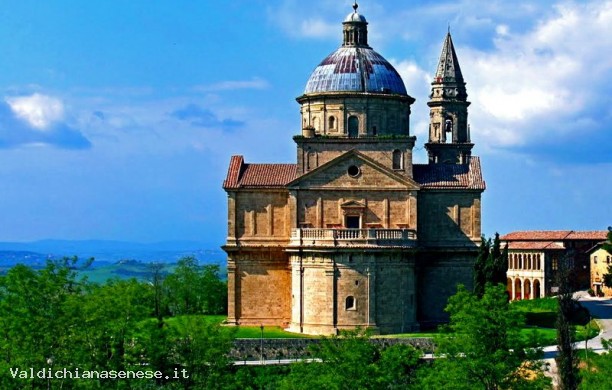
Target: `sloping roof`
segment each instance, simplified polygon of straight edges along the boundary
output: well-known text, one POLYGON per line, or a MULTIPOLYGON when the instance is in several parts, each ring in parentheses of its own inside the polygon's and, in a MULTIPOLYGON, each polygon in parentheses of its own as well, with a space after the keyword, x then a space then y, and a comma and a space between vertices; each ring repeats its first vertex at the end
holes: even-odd
POLYGON ((436 73, 433 81, 439 83, 446 82, 451 82, 463 85, 464 81, 450 33, 450 32, 446 35, 436 73))
POLYGON ((557 249, 561 250, 565 249, 564 245, 560 242, 554 241, 511 241, 507 243, 510 250, 536 250, 553 249, 557 249))
MULTIPOLYGON (((467 189, 484 190, 486 186, 481 173, 480 161, 478 157, 471 157, 470 165, 444 164, 417 164, 413 165, 414 180, 421 188, 444 189, 467 189)), ((223 188, 230 189, 249 187, 274 188, 283 187, 297 178, 297 164, 256 164, 244 163, 243 156, 232 156, 226 179, 223 183, 223 188)), ((545 240, 557 238, 544 238, 545 240)))
POLYGON ((232 156, 229 167, 227 177, 223 184, 223 188, 228 189, 233 189, 249 187, 262 188, 273 188, 284 187, 297 176, 297 164, 256 164, 244 163, 243 156, 232 156))
POLYGON ((421 188, 444 189, 466 189, 483 190, 487 187, 482 177, 480 161, 479 157, 474 156, 470 158, 470 165, 448 164, 415 164, 413 167, 413 174, 415 181, 421 185, 421 188))
POLYGON ((509 241, 534 241, 565 240, 605 240, 607 235, 607 231, 583 231, 562 230, 558 231, 520 231, 512 232, 501 237, 502 240, 509 241))

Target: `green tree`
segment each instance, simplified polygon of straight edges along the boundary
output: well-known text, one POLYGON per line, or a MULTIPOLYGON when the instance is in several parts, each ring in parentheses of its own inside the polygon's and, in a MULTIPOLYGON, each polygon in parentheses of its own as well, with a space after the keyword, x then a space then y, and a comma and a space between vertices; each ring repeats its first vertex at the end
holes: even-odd
POLYGON ((482 297, 484 293, 487 280, 487 265, 490 252, 491 240, 487 239, 483 236, 481 239, 481 243, 476 261, 474 267, 474 292, 478 297, 482 297))
POLYGON ((501 247, 501 241, 498 233, 496 233, 494 238, 493 245, 488 262, 491 268, 489 280, 493 285, 501 284, 506 285, 507 281, 508 259, 508 245, 506 244, 502 250, 501 247))
POLYGON ((506 285, 507 281, 508 259, 508 248, 507 243, 502 251, 501 246, 501 241, 498 233, 496 233, 493 242, 483 236, 476 261, 474 267, 474 293, 479 297, 483 296, 486 284, 490 283, 494 285, 501 284, 506 285))
POLYGON ((235 329, 224 327, 198 316, 185 316, 175 319, 169 327, 169 334, 172 341, 170 360, 177 369, 183 388, 205 389, 212 388, 224 388, 230 380, 229 374, 232 362, 228 358, 233 342, 235 329), (185 373, 188 377, 183 377, 181 373, 185 373))
POLYGON ((573 344, 575 336, 575 330, 571 322, 578 304, 573 298, 573 292, 569 282, 571 275, 571 269, 570 264, 573 260, 574 253, 570 252, 559 260, 556 278, 558 289, 558 309, 556 322, 557 336, 557 347, 558 353, 555 359, 559 378, 559 388, 562 390, 572 390, 576 389, 579 383, 578 366, 579 361, 575 350, 573 344))
POLYGON ((612 389, 612 375, 609 374, 612 372, 612 340, 602 340, 606 352, 599 355, 594 353, 589 354, 589 359, 580 372, 581 381, 578 389, 587 390, 591 390, 612 389))
POLYGON ((191 314, 223 314, 227 312, 227 285, 219 278, 219 266, 215 265, 210 265, 200 266, 194 257, 187 257, 180 259, 174 272, 166 277, 163 283, 166 296, 167 304, 170 314, 174 315, 191 314))
POLYGON ((414 381, 414 370, 418 364, 421 353, 408 345, 395 345, 382 350, 369 341, 369 332, 357 329, 352 331, 342 331, 340 335, 322 339, 319 345, 313 347, 313 356, 317 361, 292 364, 290 373, 281 382, 280 389, 397 389, 403 389, 414 381))
POLYGON ((524 324, 523 316, 508 303, 505 286, 487 284, 484 294, 480 299, 474 294, 467 291, 463 286, 459 286, 457 293, 450 298, 446 310, 451 315, 447 331, 436 339, 437 348, 436 352, 437 358, 431 366, 423 369, 419 376, 419 387, 429 389, 447 388, 460 389, 518 389, 545 388, 549 386, 549 382, 540 371, 542 353, 540 349, 527 348, 528 340, 521 336, 520 331, 524 324))
POLYGON ((18 265, 10 269, 5 276, 0 278, 0 323, 2 328, 0 343, 0 356, 2 356, 0 378, 0 388, 27 387, 42 387, 48 384, 46 380, 36 379, 15 381, 10 375, 8 367, 17 367, 58 368, 70 366, 73 357, 71 352, 80 321, 80 317, 74 318, 66 305, 71 297, 79 296, 83 290, 83 283, 77 279, 75 268, 78 258, 66 258, 58 261, 48 261, 44 269, 36 271, 24 265, 18 265))
MULTIPOLYGON (((606 287, 611 288, 612 288, 612 265, 609 265, 607 269, 607 273, 603 275, 602 280, 603 278, 603 283, 606 287)), ((612 254, 612 227, 608 227, 607 239, 605 243, 603 245, 603 249, 607 251, 608 253, 612 254)))
POLYGON ((416 383, 416 372, 417 368, 420 364, 420 360, 422 353, 411 346, 402 344, 396 344, 383 349, 380 354, 380 359, 376 363, 377 371, 376 388, 385 389, 405 389, 416 383))

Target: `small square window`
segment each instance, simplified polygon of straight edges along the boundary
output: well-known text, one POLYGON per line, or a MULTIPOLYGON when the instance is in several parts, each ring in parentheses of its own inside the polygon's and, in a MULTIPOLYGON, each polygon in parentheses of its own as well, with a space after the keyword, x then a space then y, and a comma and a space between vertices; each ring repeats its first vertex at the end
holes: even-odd
POLYGON ((354 297, 352 296, 348 296, 345 301, 345 310, 356 310, 356 301, 354 297))

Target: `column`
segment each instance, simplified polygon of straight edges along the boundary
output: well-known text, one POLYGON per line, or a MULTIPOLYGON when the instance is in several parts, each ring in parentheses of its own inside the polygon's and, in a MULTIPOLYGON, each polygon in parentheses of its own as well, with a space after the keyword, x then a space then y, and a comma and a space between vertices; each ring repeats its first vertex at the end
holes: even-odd
POLYGON ((232 192, 228 194, 228 230, 227 245, 236 245, 236 194, 232 192))
POLYGON ((227 323, 231 325, 236 325, 236 281, 235 277, 236 273, 236 266, 234 261, 230 258, 228 258, 227 274, 228 296, 228 314, 227 323))

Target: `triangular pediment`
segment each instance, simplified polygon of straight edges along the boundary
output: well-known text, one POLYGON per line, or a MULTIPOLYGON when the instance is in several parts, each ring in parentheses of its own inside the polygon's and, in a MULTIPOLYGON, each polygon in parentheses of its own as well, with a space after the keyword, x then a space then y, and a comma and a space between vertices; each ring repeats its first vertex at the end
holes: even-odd
POLYGON ((350 200, 341 204, 341 208, 364 208, 366 207, 365 203, 354 200, 350 200))
POLYGON ((382 165, 371 158, 355 150, 351 150, 333 159, 311 171, 297 178, 288 184, 288 188, 303 189, 350 189, 391 190, 418 190, 419 186, 415 181, 382 165))

